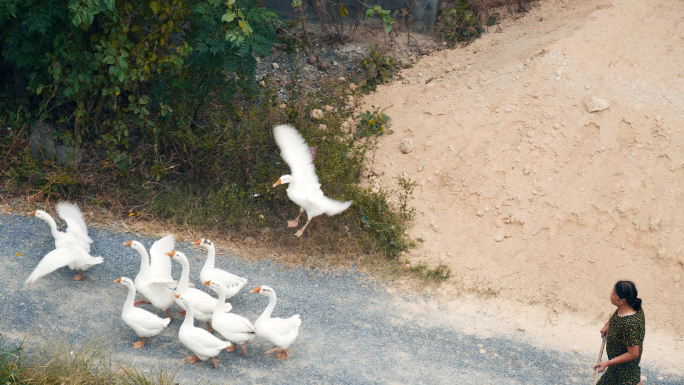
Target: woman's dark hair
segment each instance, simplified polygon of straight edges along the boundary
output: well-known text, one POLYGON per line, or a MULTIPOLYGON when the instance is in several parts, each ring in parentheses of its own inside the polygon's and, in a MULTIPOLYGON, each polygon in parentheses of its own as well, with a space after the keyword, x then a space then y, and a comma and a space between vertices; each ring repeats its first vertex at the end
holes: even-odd
POLYGON ((620 299, 625 299, 628 304, 636 311, 640 311, 641 307, 642 300, 637 297, 638 293, 634 283, 630 281, 618 281, 615 285, 615 291, 617 295, 620 299))

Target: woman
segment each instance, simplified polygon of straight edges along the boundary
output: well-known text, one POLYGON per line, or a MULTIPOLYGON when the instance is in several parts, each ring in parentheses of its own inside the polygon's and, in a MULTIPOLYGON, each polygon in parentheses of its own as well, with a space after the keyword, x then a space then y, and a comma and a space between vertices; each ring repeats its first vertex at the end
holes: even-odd
POLYGON ((641 373, 639 365, 642 352, 645 333, 645 319, 641 304, 642 300, 637 297, 637 289, 632 281, 617 281, 610 297, 610 302, 618 308, 601 331, 602 338, 607 334, 607 353, 609 360, 594 365, 594 369, 603 372, 607 367, 608 369, 596 385, 622 384, 629 385, 641 385, 641 373))

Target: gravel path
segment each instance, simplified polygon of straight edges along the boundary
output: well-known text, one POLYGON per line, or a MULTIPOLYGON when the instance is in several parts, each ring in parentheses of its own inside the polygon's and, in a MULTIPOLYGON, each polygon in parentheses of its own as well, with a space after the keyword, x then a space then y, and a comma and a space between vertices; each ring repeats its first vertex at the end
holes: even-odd
MULTIPOLYGON (((132 344, 138 336, 121 321, 120 311, 126 295, 126 289, 112 281, 121 276, 135 277, 139 268, 139 255, 121 244, 135 238, 149 248, 154 240, 133 234, 91 229, 93 240, 92 255, 104 257, 106 262, 87 271, 85 281, 72 282, 73 272, 67 268, 60 269, 25 289, 23 282, 42 257, 55 246, 46 223, 34 217, 0 214, 0 255, 2 259, 0 297, 0 331, 6 338, 18 340, 29 335, 29 342, 64 340, 72 343, 99 342, 109 349, 114 361, 152 370, 162 367, 173 372, 178 368, 176 379, 182 384, 203 383, 307 384, 544 384, 589 383, 593 377, 589 367, 597 357, 542 349, 525 342, 522 337, 512 333, 480 337, 460 332, 459 319, 441 323, 441 306, 427 297, 390 294, 384 285, 354 272, 333 273, 302 269, 290 269, 269 261, 248 262, 229 254, 217 254, 217 266, 249 278, 248 290, 265 283, 279 294, 274 316, 287 317, 298 312, 303 321, 298 338, 290 348, 291 359, 278 362, 273 355, 263 355, 272 345, 258 339, 250 343, 248 356, 223 352, 219 357, 220 365, 217 371, 207 361, 191 365, 182 360, 190 353, 176 338, 183 317, 178 316, 162 334, 150 340, 143 349, 133 350, 132 344)), ((235 312, 255 321, 267 304, 268 298, 244 290, 231 299, 235 312)), ((205 256, 204 249, 177 242, 176 249, 187 253, 192 268, 191 281, 199 288, 198 275, 205 256)), ((655 368, 645 367, 642 373, 650 378, 663 377, 662 384, 682 384, 682 377, 665 377, 655 368)), ((180 267, 174 263, 174 277, 180 273, 180 267)), ((475 322, 494 322, 484 318, 475 322)))

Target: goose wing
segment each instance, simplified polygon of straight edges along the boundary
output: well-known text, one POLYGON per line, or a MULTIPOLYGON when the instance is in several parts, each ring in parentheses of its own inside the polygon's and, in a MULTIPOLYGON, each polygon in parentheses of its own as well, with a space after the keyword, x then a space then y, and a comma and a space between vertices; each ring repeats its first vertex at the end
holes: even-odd
POLYGON ((297 184, 301 184, 308 187, 315 186, 316 189, 320 188, 319 180, 316 174, 312 156, 305 140, 299 132, 294 127, 287 125, 277 125, 273 130, 275 140, 281 152, 281 156, 290 168, 291 173, 297 184))
POLYGON ((59 202, 56 207, 57 214, 67 223, 67 228, 66 233, 72 236, 76 241, 79 246, 83 247, 86 251, 90 252, 90 246, 93 241, 88 235, 87 225, 83 217, 81 210, 75 204, 67 202, 59 202))
POLYGON ((170 284, 175 283, 172 277, 172 264, 171 259, 165 254, 172 251, 173 251, 175 246, 175 240, 173 234, 170 234, 166 236, 154 242, 154 243, 150 249, 150 281, 153 283, 163 283, 170 284))
POLYGON ((162 318, 150 312, 140 308, 132 308, 129 312, 124 318, 127 318, 130 322, 143 329, 147 331, 154 331, 162 329, 168 325, 172 321, 168 318, 162 318))
POLYGON ((26 280, 24 284, 28 285, 59 268, 63 267, 74 261, 74 251, 67 248, 57 248, 44 256, 26 280))
POLYGON ((271 318, 268 323, 267 328, 269 332, 275 335, 286 335, 299 327, 301 323, 301 320, 299 314, 296 314, 291 317, 286 319, 280 318, 271 318))

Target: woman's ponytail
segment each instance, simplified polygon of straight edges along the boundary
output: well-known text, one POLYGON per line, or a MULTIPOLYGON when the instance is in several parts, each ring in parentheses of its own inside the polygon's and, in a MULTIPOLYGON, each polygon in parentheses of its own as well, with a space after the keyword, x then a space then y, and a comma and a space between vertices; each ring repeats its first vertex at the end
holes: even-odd
POLYGON ((627 303, 636 311, 640 311, 642 300, 638 296, 637 290, 633 282, 629 281, 618 281, 615 285, 615 291, 617 295, 620 299, 625 299, 627 303))

